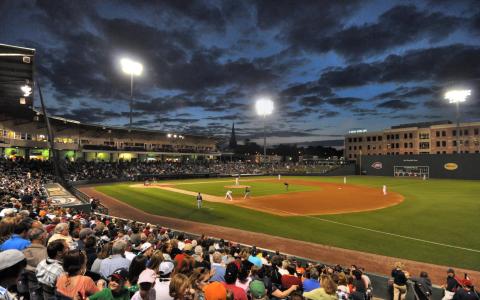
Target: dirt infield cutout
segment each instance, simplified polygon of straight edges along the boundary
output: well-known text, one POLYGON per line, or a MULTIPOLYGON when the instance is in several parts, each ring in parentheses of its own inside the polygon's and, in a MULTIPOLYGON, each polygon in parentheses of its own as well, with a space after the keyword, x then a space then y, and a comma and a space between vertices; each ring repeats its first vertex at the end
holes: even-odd
MULTIPOLYGON (((303 185, 320 187, 319 190, 299 192, 291 192, 282 194, 263 196, 252 196, 251 198, 235 197, 233 201, 229 201, 222 197, 202 193, 204 201, 219 202, 231 205, 234 205, 282 216, 317 215, 336 214, 369 211, 376 210, 396 205, 400 203, 404 200, 403 196, 394 192, 389 192, 384 196, 381 188, 375 188, 357 185, 328 183, 324 182, 304 180, 289 180, 289 185, 303 185)), ((142 188, 157 188, 173 192, 194 196, 196 196, 196 192, 181 189, 180 184, 153 184, 149 186, 145 186, 141 184, 136 184, 131 187, 142 188)), ((266 180, 261 181, 272 182, 278 181, 271 179, 266 180)))

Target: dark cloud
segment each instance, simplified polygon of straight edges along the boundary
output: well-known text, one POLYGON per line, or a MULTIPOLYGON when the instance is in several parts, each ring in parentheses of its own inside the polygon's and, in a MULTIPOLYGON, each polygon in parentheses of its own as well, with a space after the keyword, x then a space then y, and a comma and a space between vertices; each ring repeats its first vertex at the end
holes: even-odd
POLYGON ((354 97, 336 97, 334 98, 329 98, 325 100, 328 104, 339 107, 350 107, 357 103, 361 102, 363 100, 362 99, 354 97))
POLYGON ((303 106, 320 106, 324 104, 324 99, 316 96, 305 96, 307 97, 302 97, 299 101, 299 103, 303 106))
POLYGON ((384 108, 396 110, 404 110, 409 109, 415 106, 415 103, 403 100, 390 100, 381 103, 376 106, 379 108, 384 108))
POLYGON ((339 88, 360 86, 373 83, 426 81, 433 80, 442 82, 451 81, 457 82, 480 77, 480 48, 476 47, 459 44, 454 45, 410 51, 403 56, 395 55, 390 55, 382 61, 373 62, 369 64, 365 63, 355 64, 340 68, 335 68, 327 70, 321 75, 320 82, 327 85, 339 88))
POLYGON ((304 117, 313 113, 317 111, 315 109, 309 108, 307 108, 309 107, 294 111, 289 111, 286 113, 287 117, 294 118, 294 119, 304 117))

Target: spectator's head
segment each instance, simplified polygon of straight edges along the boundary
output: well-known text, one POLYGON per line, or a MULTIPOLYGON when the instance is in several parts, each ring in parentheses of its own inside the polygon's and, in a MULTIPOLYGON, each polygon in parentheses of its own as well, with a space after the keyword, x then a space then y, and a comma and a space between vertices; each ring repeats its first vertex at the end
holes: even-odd
POLYGON ((146 256, 140 255, 138 255, 133 258, 128 271, 128 278, 131 284, 133 285, 137 283, 140 273, 144 270, 145 270, 148 259, 146 256))
POLYGON ((324 290, 327 294, 331 295, 335 295, 336 293, 337 286, 336 285, 330 276, 326 275, 322 275, 320 281, 320 285, 324 290))
POLYGON ((112 246, 112 255, 116 255, 118 254, 123 255, 125 251, 126 247, 126 243, 124 241, 120 240, 119 241, 115 241, 112 246))
POLYGON ((224 285, 219 282, 213 282, 205 286, 204 290, 205 300, 226 300, 227 298, 227 291, 224 285))
POLYGON ((169 296, 176 300, 184 299, 186 294, 187 294, 190 287, 190 283, 188 277, 185 275, 180 273, 176 273, 172 278, 169 287, 169 296))
POLYGON ((84 253, 78 250, 73 250, 68 252, 64 255, 63 262, 63 267, 66 273, 70 276, 82 275, 85 273, 86 269, 86 265, 87 261, 86 257, 84 253))
POLYGON ((142 299, 148 299, 148 294, 150 290, 153 286, 156 280, 156 272, 151 269, 145 269, 140 275, 138 280, 138 284, 140 289, 140 295, 142 299))
POLYGON ((213 262, 216 263, 221 263, 222 261, 222 254, 219 252, 217 251, 213 253, 212 258, 213 262))
POLYGON ((394 265, 395 269, 400 270, 404 269, 405 266, 404 265, 402 262, 396 262, 394 265))
POLYGON ((69 225, 66 223, 59 223, 55 226, 54 233, 56 234, 60 234, 66 236, 70 235, 69 234, 69 225))
POLYGON ((293 264, 289 264, 286 269, 290 275, 294 275, 296 272, 296 266, 293 264))
POLYGON ((69 249, 67 244, 66 244, 65 240, 61 239, 50 242, 47 247, 47 254, 50 259, 52 259, 61 260, 69 249))
POLYGON ((226 283, 229 284, 235 284, 236 281, 238 277, 238 269, 236 264, 232 262, 233 263, 229 263, 226 267, 226 269, 224 277, 226 283))
POLYGON ((449 268, 447 271, 447 275, 450 277, 454 277, 455 276, 455 272, 453 268, 449 268))
POLYGON ((140 253, 148 257, 151 257, 152 254, 154 249, 152 244, 148 242, 146 242, 140 246, 140 253))
POLYGON ((362 274, 362 272, 358 269, 356 269, 352 271, 352 275, 354 276, 356 280, 361 280, 362 274))
POLYGON ((161 263, 164 259, 163 253, 159 250, 155 250, 157 251, 154 251, 148 263, 148 268, 155 270, 155 272, 157 272, 159 271, 159 267, 161 263))
POLYGON ((421 272, 420 273, 420 277, 423 278, 428 278, 429 277, 427 272, 423 271, 421 272))
POLYGON ((266 295, 267 295, 267 291, 263 282, 258 280, 254 280, 250 282, 249 286, 249 290, 252 297, 252 299, 265 299, 266 295))
POLYGON ((29 239, 33 242, 31 243, 45 244, 46 236, 46 231, 42 228, 34 228, 29 231, 29 239))
POLYGON ((21 251, 12 249, 13 250, 6 250, 0 253, 0 285, 5 287, 9 287, 17 282, 20 275, 26 266, 26 260, 24 255, 21 251))
POLYGON ((128 272, 125 268, 121 268, 116 270, 109 276, 109 280, 108 288, 114 293, 120 291, 127 281, 128 279, 128 272))
POLYGON ((80 240, 84 240, 85 241, 87 237, 88 237, 94 234, 94 231, 92 229, 88 228, 84 228, 79 231, 79 238, 80 240))
POLYGON ((159 274, 161 278, 166 278, 170 277, 171 274, 174 269, 174 265, 173 262, 169 261, 164 261, 160 264, 159 269, 159 274))
POLYGON ((189 278, 191 287, 195 290, 198 291, 202 291, 206 284, 208 284, 208 281, 210 277, 210 273, 208 269, 203 267, 198 267, 200 268, 195 268, 189 278))
POLYGON ((88 235, 90 236, 86 237, 85 242, 85 247, 86 249, 93 248, 95 247, 97 240, 95 236, 93 235, 88 235))
POLYGON ((31 227, 32 221, 27 219, 24 219, 15 226, 14 231, 15 234, 20 235, 26 238, 27 236, 28 238, 28 232, 31 227))
POLYGON ((312 267, 309 272, 310 279, 317 280, 318 282, 319 277, 319 273, 317 269, 312 267))
POLYGON ((97 258, 102 259, 104 259, 110 256, 112 252, 112 248, 113 244, 112 242, 108 242, 103 245, 101 249, 97 255, 97 258))

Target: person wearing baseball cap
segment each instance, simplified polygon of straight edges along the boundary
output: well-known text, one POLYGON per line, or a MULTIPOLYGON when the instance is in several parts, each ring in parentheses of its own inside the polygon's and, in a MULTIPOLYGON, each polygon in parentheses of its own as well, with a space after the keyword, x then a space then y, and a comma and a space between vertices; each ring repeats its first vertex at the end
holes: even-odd
POLYGON ((131 299, 134 300, 155 300, 156 298, 156 290, 154 289, 153 288, 155 284, 156 280, 156 274, 154 270, 146 268, 139 276, 138 283, 140 290, 135 293, 131 299))
POLYGON ((252 299, 265 299, 267 292, 264 282, 263 282, 259 280, 253 280, 249 285, 249 289, 252 299))
POLYGON ((227 296, 227 290, 223 284, 219 282, 211 282, 211 283, 205 286, 203 290, 204 290, 204 292, 205 300, 226 300, 227 296))
POLYGON ((116 270, 108 277, 109 281, 107 288, 104 288, 100 291, 89 297, 90 300, 126 300, 130 299, 130 293, 125 285, 128 280, 128 272, 125 268, 121 268, 116 270))
POLYGON ((461 279, 458 278, 455 274, 455 273, 454 269, 448 267, 447 271, 447 275, 446 282, 443 286, 443 287, 445 291, 444 296, 441 300, 449 300, 453 299, 453 297, 458 289, 460 289, 462 284, 461 279))
POLYGON ((453 297, 453 299, 464 300, 477 300, 480 298, 479 296, 474 289, 472 281, 471 281, 468 277, 462 280, 461 279, 462 287, 457 289, 453 297))
POLYGON ((24 254, 20 251, 15 249, 11 249, 0 252, 0 299, 14 299, 13 295, 8 292, 8 288, 16 284, 22 271, 24 270, 27 264, 24 254))

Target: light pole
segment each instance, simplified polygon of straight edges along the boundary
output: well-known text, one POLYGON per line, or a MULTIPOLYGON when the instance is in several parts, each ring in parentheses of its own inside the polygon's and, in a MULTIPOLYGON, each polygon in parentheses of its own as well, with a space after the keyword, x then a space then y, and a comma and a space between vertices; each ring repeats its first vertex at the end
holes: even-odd
POLYGON ((459 124, 460 114, 459 105, 461 102, 465 102, 467 97, 471 95, 471 90, 451 90, 445 93, 445 99, 449 100, 449 103, 455 103, 456 107, 456 138, 457 154, 461 153, 460 152, 460 142, 459 138, 460 134, 460 128, 459 124))
POLYGON ((123 72, 129 75, 130 75, 130 112, 129 116, 130 120, 129 125, 129 129, 133 128, 132 127, 132 123, 133 103, 133 77, 136 76, 140 76, 143 70, 143 65, 128 58, 121 58, 120 62, 123 72))
POLYGON ((258 115, 263 117, 263 123, 264 143, 264 162, 266 162, 266 120, 266 116, 272 114, 273 110, 273 101, 269 99, 265 98, 262 98, 256 101, 256 110, 258 115))

